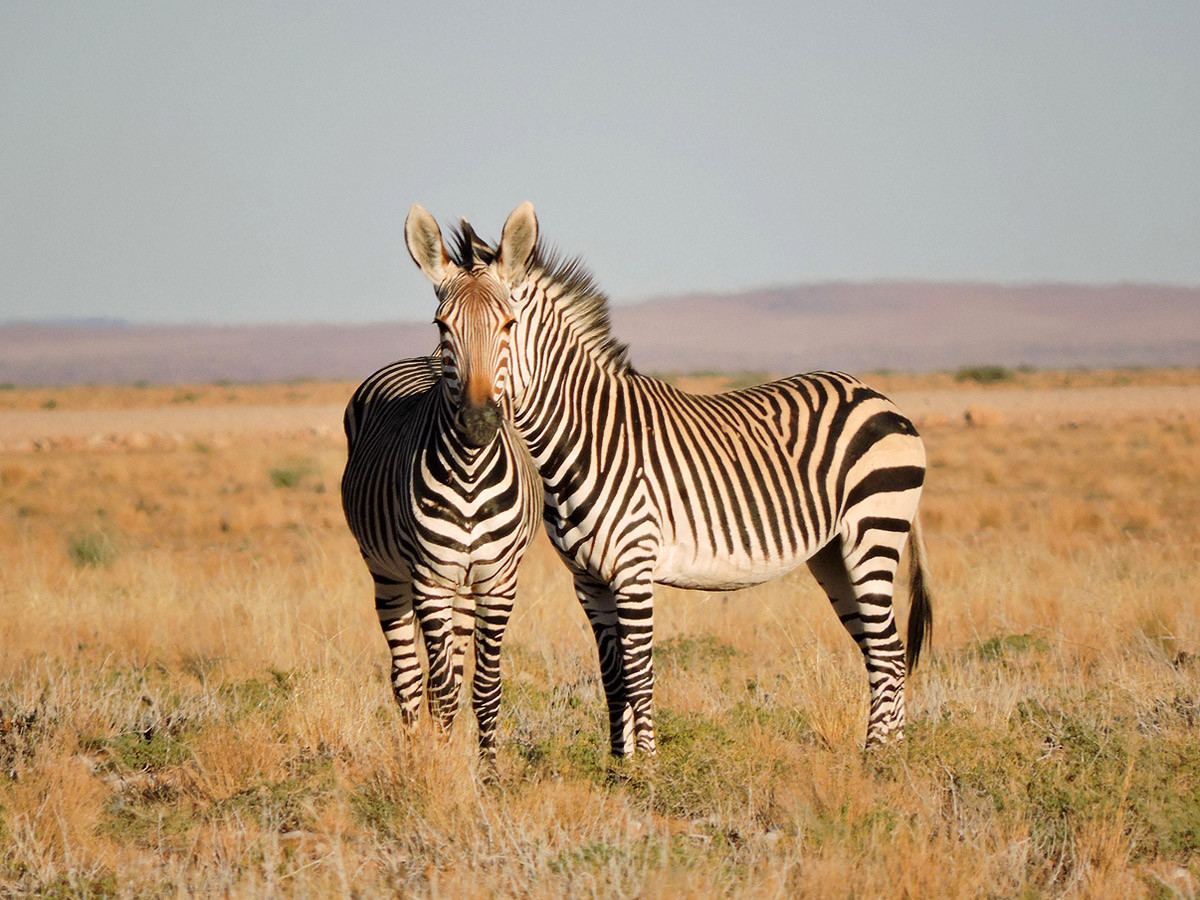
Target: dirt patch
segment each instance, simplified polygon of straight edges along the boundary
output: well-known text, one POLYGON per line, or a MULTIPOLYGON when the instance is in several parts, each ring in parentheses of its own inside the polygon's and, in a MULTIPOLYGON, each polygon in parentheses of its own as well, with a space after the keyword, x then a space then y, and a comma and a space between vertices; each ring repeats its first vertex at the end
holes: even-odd
POLYGON ((344 404, 331 405, 296 405, 216 407, 178 407, 141 409, 0 411, 0 448, 12 450, 67 448, 102 448, 109 446, 134 449, 177 444, 187 440, 212 440, 218 442, 244 436, 302 433, 316 437, 341 438, 344 404))
POLYGON ((919 423, 931 424, 960 423, 992 428, 1005 424, 1061 424, 1135 419, 1145 417, 1175 417, 1193 415, 1200 411, 1200 385, 1182 386, 1138 386, 1026 389, 962 389, 896 392, 891 397, 903 411, 919 423))

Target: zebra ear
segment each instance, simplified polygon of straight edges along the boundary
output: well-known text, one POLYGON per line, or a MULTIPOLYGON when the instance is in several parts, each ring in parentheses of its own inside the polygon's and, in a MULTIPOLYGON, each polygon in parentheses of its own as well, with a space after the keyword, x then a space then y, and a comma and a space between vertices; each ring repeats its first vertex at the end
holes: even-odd
POLYGON ((526 201, 512 212, 505 223, 500 242, 498 261, 498 268, 501 278, 509 284, 514 285, 523 279, 527 271, 537 242, 538 232, 538 224, 532 203, 526 201))
POLYGON ((451 274, 453 265, 445 250, 440 230, 432 215, 422 207, 414 204, 406 220, 405 231, 407 248, 411 256, 421 270, 435 285, 439 285, 451 274))

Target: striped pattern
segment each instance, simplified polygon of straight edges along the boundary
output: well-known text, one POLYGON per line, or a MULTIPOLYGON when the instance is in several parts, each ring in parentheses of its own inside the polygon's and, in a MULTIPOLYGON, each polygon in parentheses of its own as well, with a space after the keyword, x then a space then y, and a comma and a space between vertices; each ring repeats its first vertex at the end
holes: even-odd
POLYGON ((689 395, 634 371, 608 328, 607 301, 576 263, 562 263, 529 244, 537 223, 528 204, 515 211, 504 228, 497 265, 523 274, 510 280, 516 321, 512 336, 513 421, 537 464, 546 490, 546 530, 567 561, 597 641, 614 753, 654 752, 652 639, 654 583, 719 590, 761 583, 807 563, 863 654, 870 682, 869 744, 898 737, 903 730, 905 673, 915 665, 932 620, 915 517, 925 470, 925 452, 914 426, 887 399, 852 377, 837 373, 814 373, 713 397, 689 395), (900 554, 907 541, 914 578, 907 658, 893 615, 892 595, 900 554))
POLYGON ((343 510, 374 581, 378 617, 392 656, 392 688, 405 721, 415 721, 422 697, 422 671, 417 649, 417 628, 421 631, 428 659, 429 704, 436 721, 448 727, 456 711, 466 642, 475 634, 473 698, 481 749, 488 760, 494 757, 494 732, 500 697, 499 651, 516 592, 517 567, 537 526, 541 487, 524 447, 505 426, 480 447, 467 447, 456 429, 457 410, 436 356, 395 362, 370 376, 354 393, 344 416, 349 453, 342 484, 343 510))

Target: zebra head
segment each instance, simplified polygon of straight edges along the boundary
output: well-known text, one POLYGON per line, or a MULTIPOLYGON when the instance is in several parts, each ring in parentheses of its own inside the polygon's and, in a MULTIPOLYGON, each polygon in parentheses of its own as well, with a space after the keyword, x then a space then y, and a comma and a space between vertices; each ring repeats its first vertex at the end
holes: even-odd
POLYGON ((507 395, 511 355, 511 333, 515 320, 505 262, 505 242, 498 252, 479 239, 466 221, 462 222, 455 259, 447 253, 436 220, 420 206, 414 204, 406 222, 406 241, 411 257, 434 285, 439 304, 434 320, 439 329, 445 391, 454 410, 454 426, 465 445, 475 448, 485 446, 494 438, 508 404, 507 395))

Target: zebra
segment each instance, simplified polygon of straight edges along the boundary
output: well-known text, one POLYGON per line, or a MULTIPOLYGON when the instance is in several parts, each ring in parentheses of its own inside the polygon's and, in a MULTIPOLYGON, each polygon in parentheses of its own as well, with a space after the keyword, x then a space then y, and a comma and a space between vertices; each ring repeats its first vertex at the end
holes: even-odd
MULTIPOLYGON (((544 520, 549 537, 573 575, 575 589, 595 636, 608 709, 612 753, 656 753, 652 705, 653 585, 728 591, 777 578, 806 562, 864 657, 871 694, 866 746, 901 738, 905 720, 904 683, 932 629, 932 606, 917 510, 925 473, 925 448, 913 424, 889 400, 850 375, 820 371, 713 396, 691 395, 636 371, 610 329, 607 299, 579 262, 542 248, 533 206, 525 202, 506 221, 495 260, 475 276, 507 285, 507 295, 493 289, 499 319, 512 319, 509 414, 537 465, 545 490, 544 520), (895 578, 904 544, 909 552, 911 593, 907 655, 891 608, 895 578)), ((434 261, 440 250, 432 242, 422 249, 434 261)))
POLYGON ((496 722, 500 699, 499 652, 516 593, 517 568, 538 526, 542 486, 527 452, 496 404, 505 389, 507 338, 494 335, 488 307, 470 288, 472 269, 487 264, 493 251, 465 225, 458 235, 458 259, 441 262, 446 290, 458 290, 456 309, 439 313, 440 351, 435 356, 397 361, 372 374, 354 392, 344 416, 349 456, 341 483, 344 514, 373 580, 377 613, 391 656, 391 683, 403 722, 410 725, 417 719, 422 693, 422 672, 416 645, 418 625, 427 651, 430 711, 438 724, 448 729, 456 713, 466 640, 475 631, 475 660, 472 703, 478 725, 479 747, 485 762, 494 765, 496 722), (482 356, 495 363, 485 374, 459 361, 482 356))

